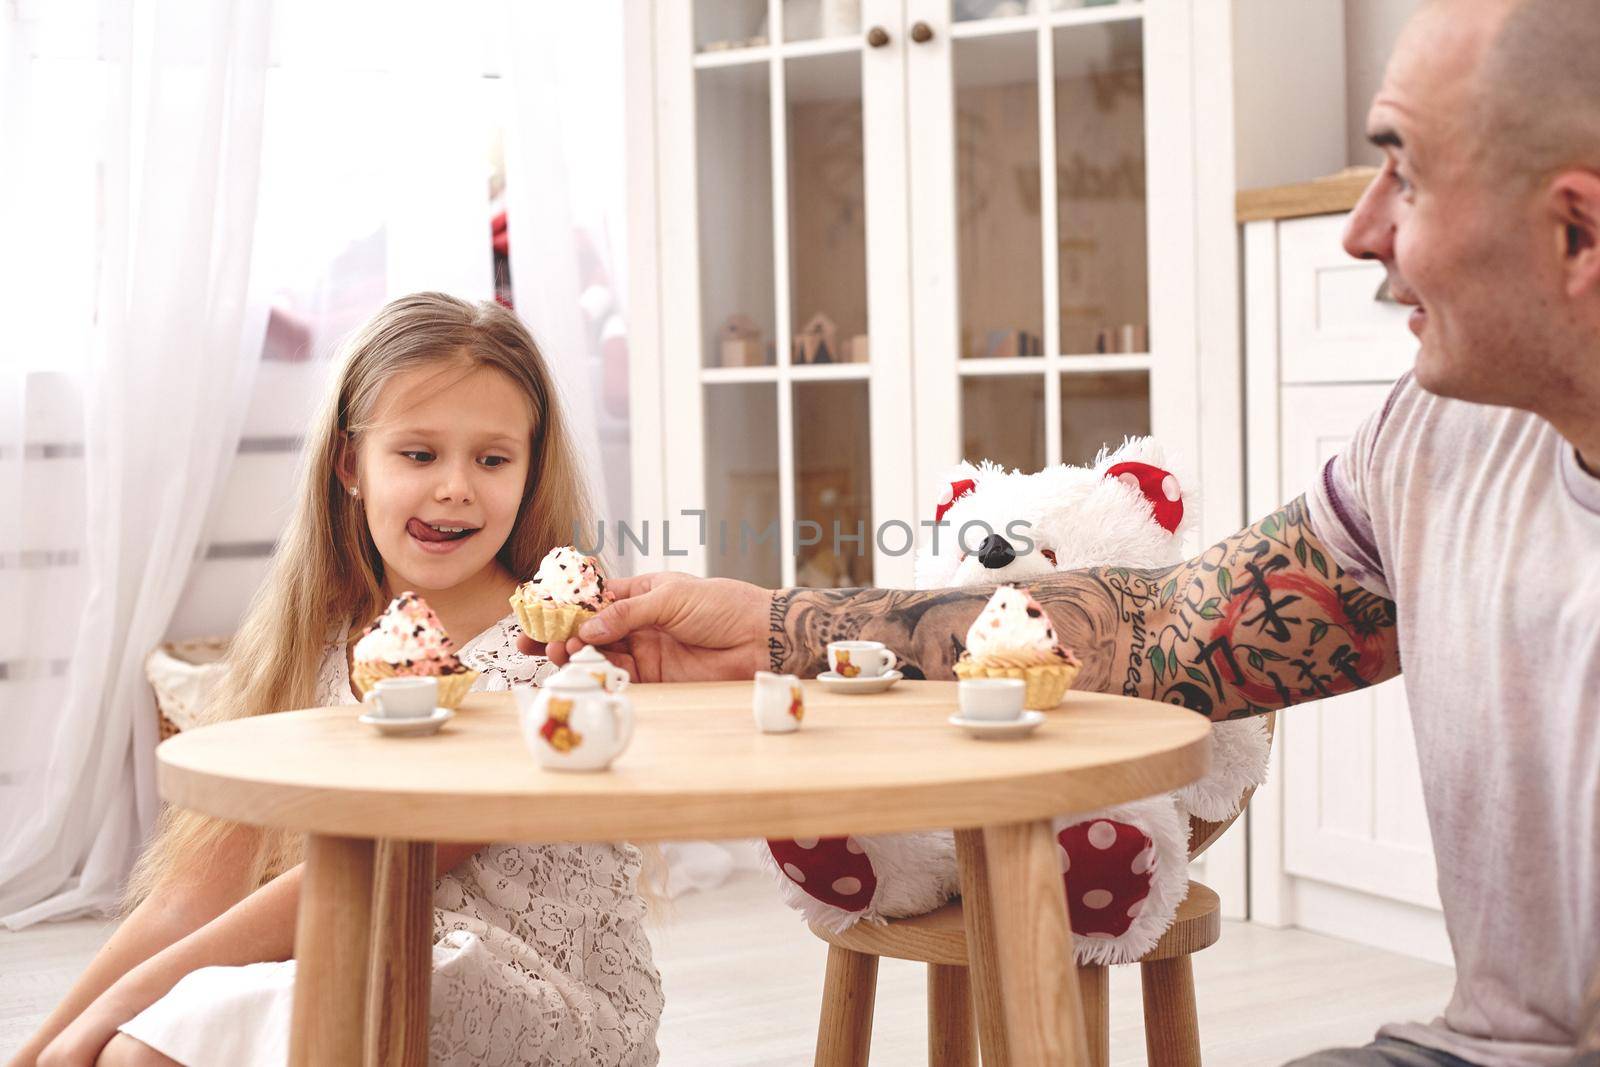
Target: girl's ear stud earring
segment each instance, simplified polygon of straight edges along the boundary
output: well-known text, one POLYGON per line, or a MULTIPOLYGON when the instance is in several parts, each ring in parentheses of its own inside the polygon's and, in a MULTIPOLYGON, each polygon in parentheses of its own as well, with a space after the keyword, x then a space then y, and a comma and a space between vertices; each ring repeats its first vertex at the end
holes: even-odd
POLYGON ((360 497, 359 488, 356 486, 350 486, 348 491, 351 497, 360 497))

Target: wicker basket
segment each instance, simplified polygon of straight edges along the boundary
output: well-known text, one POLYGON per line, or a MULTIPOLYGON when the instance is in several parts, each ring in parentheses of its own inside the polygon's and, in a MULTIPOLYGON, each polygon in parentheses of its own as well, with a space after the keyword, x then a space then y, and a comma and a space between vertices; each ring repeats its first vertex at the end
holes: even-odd
POLYGON ((210 687, 222 673, 220 661, 226 650, 229 638, 202 638, 187 641, 162 644, 145 659, 145 673, 155 693, 160 740, 164 741, 197 721, 210 687))

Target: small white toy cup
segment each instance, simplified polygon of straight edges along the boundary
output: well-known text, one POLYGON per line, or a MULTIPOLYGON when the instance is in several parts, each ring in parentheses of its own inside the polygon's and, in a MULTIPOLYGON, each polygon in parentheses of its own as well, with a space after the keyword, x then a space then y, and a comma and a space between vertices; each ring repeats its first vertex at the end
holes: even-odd
POLYGON ((968 720, 1007 721, 1019 719, 1023 711, 1026 686, 1024 680, 1009 678, 971 678, 958 681, 958 702, 962 716, 968 720))
POLYGON ((438 679, 431 676, 398 676, 380 679, 364 696, 363 702, 374 716, 386 719, 426 718, 432 715, 438 703, 438 679))
POLYGON ((756 725, 764 733, 784 733, 798 730, 804 715, 803 692, 798 676, 790 674, 782 675, 759 670, 755 675, 752 707, 756 725))

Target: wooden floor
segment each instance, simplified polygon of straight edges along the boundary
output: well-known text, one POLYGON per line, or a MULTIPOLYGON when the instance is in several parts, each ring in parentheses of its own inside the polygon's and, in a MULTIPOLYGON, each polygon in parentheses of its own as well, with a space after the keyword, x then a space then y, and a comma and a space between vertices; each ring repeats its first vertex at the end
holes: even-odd
MULTIPOLYGON (((662 1063, 668 1066, 799 1065, 811 1062, 826 953, 761 875, 745 873, 717 891, 689 894, 673 903, 653 937, 668 999, 660 1034, 662 1063)), ((1228 1067, 1268 1067, 1321 1047, 1365 1043, 1380 1023, 1397 1019, 1429 1019, 1441 1012, 1453 982, 1450 969, 1300 931, 1225 922, 1221 941, 1194 958, 1205 1062, 1228 1067)), ((0 1060, 9 1055, 41 1019, 111 930, 106 923, 82 921, 0 933, 0 1060)), ((926 1063, 925 978, 921 966, 886 959, 880 969, 872 1052, 873 1065, 906 1065, 926 1063)), ((1111 1036, 1113 1065, 1145 1064, 1137 973, 1133 967, 1113 970, 1111 1036)))

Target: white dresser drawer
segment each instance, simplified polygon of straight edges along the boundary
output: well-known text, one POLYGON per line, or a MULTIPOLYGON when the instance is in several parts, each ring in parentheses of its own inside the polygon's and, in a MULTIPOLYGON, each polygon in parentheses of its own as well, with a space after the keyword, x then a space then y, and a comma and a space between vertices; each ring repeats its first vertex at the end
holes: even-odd
POLYGON ((1281 343, 1281 381, 1285 384, 1333 382, 1391 382, 1412 367, 1418 342, 1407 326, 1410 309, 1375 297, 1385 275, 1380 263, 1352 259, 1340 245, 1347 215, 1327 215, 1284 221, 1278 227, 1279 284, 1281 343))

